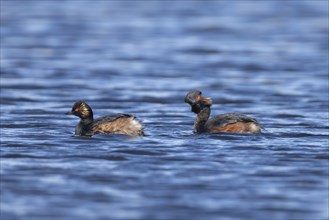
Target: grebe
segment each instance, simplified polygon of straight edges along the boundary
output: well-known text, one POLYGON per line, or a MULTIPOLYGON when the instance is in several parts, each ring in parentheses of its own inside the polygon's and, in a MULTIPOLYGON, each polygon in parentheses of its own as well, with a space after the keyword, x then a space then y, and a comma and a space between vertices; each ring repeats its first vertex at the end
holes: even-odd
POLYGON ((91 136, 97 134, 122 134, 138 136, 143 136, 144 134, 143 127, 141 123, 132 115, 126 114, 117 114, 101 117, 94 119, 93 116, 93 112, 90 106, 85 102, 80 100, 80 101, 75 102, 70 113, 69 111, 65 114, 78 116, 81 120, 77 125, 75 131, 75 135, 86 136, 91 136))
POLYGON ((193 90, 188 93, 185 98, 185 102, 191 105, 191 111, 197 114, 197 117, 194 123, 194 133, 211 132, 223 132, 246 133, 260 133, 262 126, 258 123, 256 119, 247 116, 242 114, 235 113, 221 114, 209 119, 210 113, 211 111, 212 99, 203 97, 201 91, 193 90))

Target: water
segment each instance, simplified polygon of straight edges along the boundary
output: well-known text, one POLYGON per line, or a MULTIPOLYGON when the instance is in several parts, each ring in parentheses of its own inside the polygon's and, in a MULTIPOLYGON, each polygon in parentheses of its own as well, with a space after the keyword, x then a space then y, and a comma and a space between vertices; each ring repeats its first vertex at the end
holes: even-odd
POLYGON ((328 1, 314 1, 192 1, 64 1, 44 1, 1 1, 1 219, 288 219, 328 219, 328 117, 328 1), (195 116, 183 99, 190 89, 201 89, 204 95, 213 98, 212 114, 239 112, 255 117, 267 128, 262 135, 228 134, 211 134, 193 135, 192 130, 195 116), (100 135, 89 138, 76 137, 72 135, 79 118, 64 115, 78 99, 84 99, 91 105, 96 116, 114 113, 132 113, 144 122, 147 136, 135 138, 117 135, 100 135))

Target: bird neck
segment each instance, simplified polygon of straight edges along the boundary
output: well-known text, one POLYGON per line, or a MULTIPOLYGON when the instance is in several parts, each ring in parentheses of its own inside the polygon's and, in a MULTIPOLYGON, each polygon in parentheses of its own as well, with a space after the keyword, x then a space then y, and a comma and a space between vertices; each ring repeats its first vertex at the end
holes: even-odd
POLYGON ((195 129, 194 132, 196 133, 200 133, 205 131, 205 125, 207 121, 209 118, 211 110, 210 111, 210 106, 205 106, 197 115, 197 117, 194 124, 195 129))
POLYGON ((81 118, 81 121, 80 121, 82 125, 88 125, 93 122, 93 114, 91 111, 90 114, 87 115, 89 116, 81 118))

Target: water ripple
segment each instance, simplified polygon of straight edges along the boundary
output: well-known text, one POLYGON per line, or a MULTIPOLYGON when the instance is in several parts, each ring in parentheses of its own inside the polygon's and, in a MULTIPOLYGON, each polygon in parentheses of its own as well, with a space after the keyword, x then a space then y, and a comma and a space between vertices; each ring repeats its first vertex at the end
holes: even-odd
POLYGON ((1 120, 1 217, 5 219, 190 219, 260 219, 294 219, 328 219, 328 107, 328 2, 322 1, 260 1, 255 6, 252 2, 238 1, 188 1, 169 2, 165 1, 67 1, 63 4, 50 0, 46 1, 1 1, 1 78, 0 82, 1 120), (192 89, 201 89, 204 95, 213 99, 212 115, 231 112, 243 113, 259 119, 265 129, 261 135, 217 133, 195 135, 192 130, 195 116, 184 101, 185 94, 192 89), (134 137, 123 135, 98 135, 91 137, 78 137, 73 134, 79 118, 63 115, 81 98, 92 106, 95 117, 117 113, 135 114, 145 125, 146 137, 134 137))

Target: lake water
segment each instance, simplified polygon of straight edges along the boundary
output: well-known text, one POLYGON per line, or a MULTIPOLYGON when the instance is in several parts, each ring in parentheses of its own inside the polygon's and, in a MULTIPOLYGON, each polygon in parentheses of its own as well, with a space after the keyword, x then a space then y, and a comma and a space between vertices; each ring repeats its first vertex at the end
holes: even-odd
POLYGON ((328 0, 278 1, 169 1, 48 1, 1 1, 1 219, 201 219, 276 219, 281 220, 328 219, 329 176, 328 165, 329 143, 328 84, 328 0), (192 131, 195 116, 184 101, 185 94, 192 89, 198 89, 213 100, 212 114, 239 112, 257 118, 266 129, 262 135, 230 134, 223 133, 194 135, 192 131), (79 118, 63 115, 80 99, 86 100, 93 108, 95 116, 117 113, 133 113, 144 123, 147 136, 134 138, 117 135, 100 135, 89 138, 72 136, 79 118))

